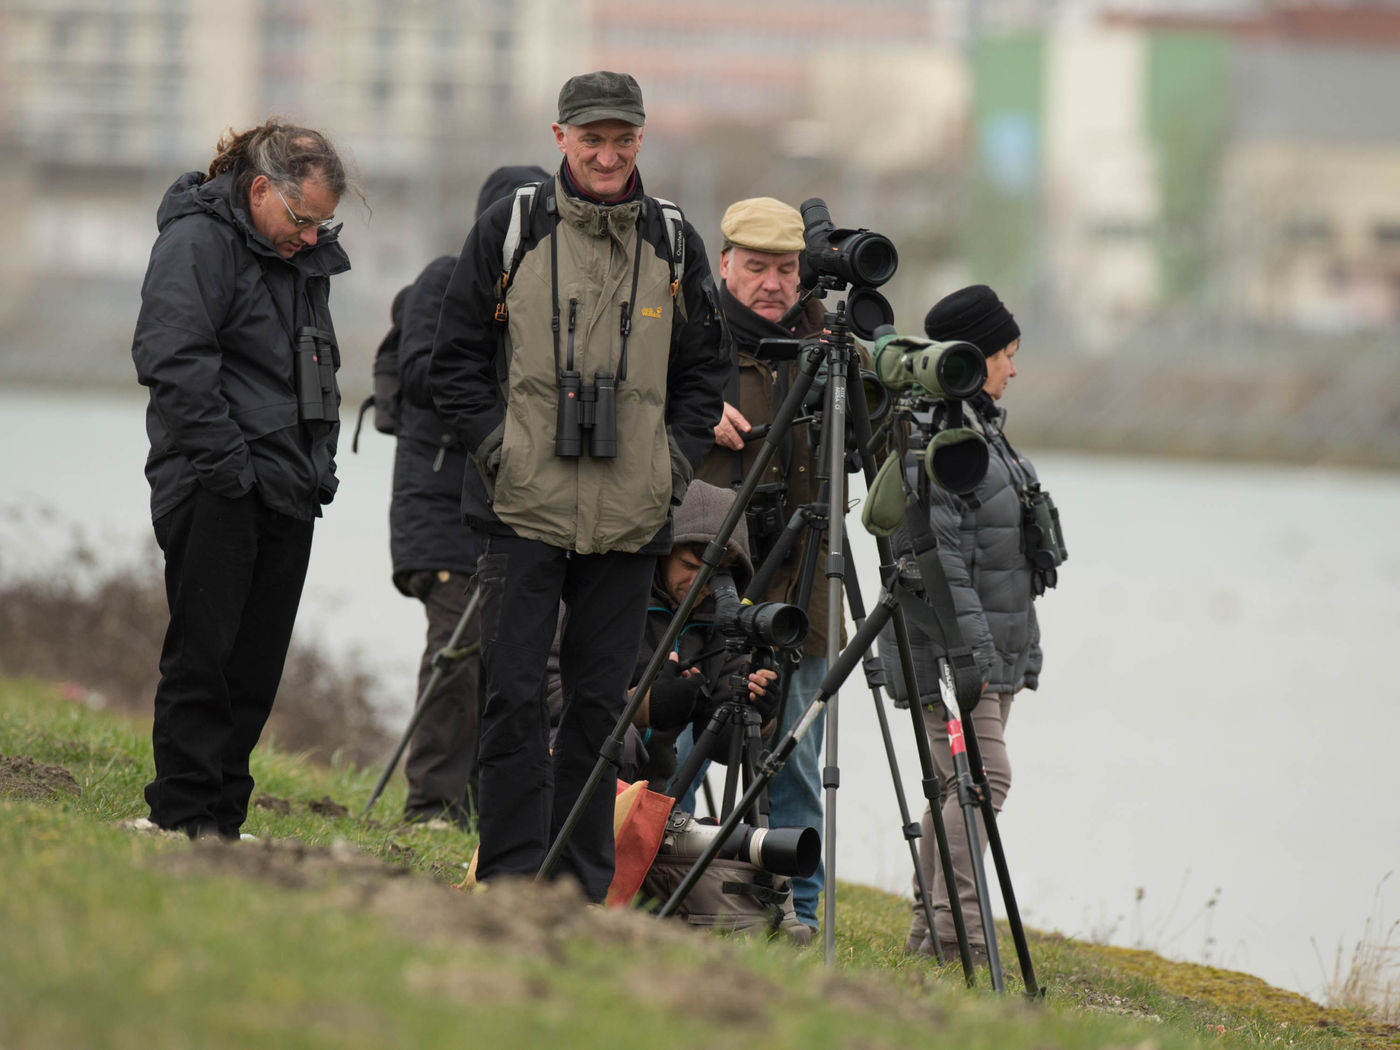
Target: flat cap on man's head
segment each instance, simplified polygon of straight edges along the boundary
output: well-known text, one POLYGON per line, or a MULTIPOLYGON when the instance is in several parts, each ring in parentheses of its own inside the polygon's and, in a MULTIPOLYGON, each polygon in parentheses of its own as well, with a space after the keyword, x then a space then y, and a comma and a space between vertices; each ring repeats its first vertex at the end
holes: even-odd
POLYGON ((738 201, 727 209, 721 221, 721 231, 724 247, 737 246, 760 252, 782 254, 803 250, 803 223, 800 213, 790 205, 770 197, 759 197, 738 201))
POLYGON ((607 71, 597 71, 571 77, 561 88, 558 107, 558 123, 562 125, 583 125, 604 120, 620 120, 639 127, 644 126, 645 118, 641 90, 636 80, 630 74, 607 71))

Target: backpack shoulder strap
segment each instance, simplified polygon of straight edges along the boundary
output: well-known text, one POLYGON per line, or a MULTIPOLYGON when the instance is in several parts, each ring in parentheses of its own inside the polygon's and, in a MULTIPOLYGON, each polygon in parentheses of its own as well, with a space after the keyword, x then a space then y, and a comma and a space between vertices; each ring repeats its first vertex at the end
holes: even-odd
POLYGON ((649 200, 654 202, 659 212, 668 247, 668 261, 672 278, 670 289, 673 300, 678 293, 680 276, 684 265, 685 236, 684 232, 685 220, 683 214, 677 205, 670 201, 662 198, 653 197, 649 200))
POLYGON ((539 202, 542 183, 527 183, 517 188, 514 195, 511 216, 502 246, 502 264, 501 277, 497 287, 496 321, 503 324, 508 318, 508 310, 506 306, 506 293, 524 254, 524 246, 531 234, 535 212, 539 202))

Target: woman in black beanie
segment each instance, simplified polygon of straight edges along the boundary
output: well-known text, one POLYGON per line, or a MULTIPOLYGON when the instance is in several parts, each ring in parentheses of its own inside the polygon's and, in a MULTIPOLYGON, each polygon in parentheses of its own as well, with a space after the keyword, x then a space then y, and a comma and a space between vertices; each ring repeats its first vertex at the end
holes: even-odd
MULTIPOLYGON (((980 701, 961 717, 975 728, 995 810, 1000 811, 1009 789, 1011 774, 1004 733, 1015 693, 1037 686, 1042 657, 1033 599, 1053 582, 1053 571, 1038 570, 1028 557, 1022 533, 1023 499, 1039 485, 1033 466, 1010 445, 1003 433, 1005 414, 996 404, 1017 372, 1014 360, 1020 345, 1020 328, 991 288, 978 284, 950 294, 932 307, 925 320, 926 334, 935 341, 969 341, 985 355, 988 376, 982 390, 967 402, 967 419, 986 439, 990 453, 987 474, 971 493, 956 494, 932 485, 929 495, 929 515, 965 642, 972 646, 984 682, 980 701)), ((936 768, 944 786, 943 816, 964 919, 975 962, 987 963, 970 852, 960 809, 946 727, 947 714, 936 690, 936 679, 920 677, 925 719, 936 768)), ((938 858, 931 816, 925 808, 920 863, 933 896, 934 920, 942 945, 954 944, 955 934, 947 887, 938 858)), ((933 953, 916 879, 913 918, 906 946, 911 952, 933 953)), ((935 642, 911 622, 908 628, 918 667, 935 667, 942 654, 935 642)), ((978 815, 980 839, 985 851, 986 832, 978 815)))

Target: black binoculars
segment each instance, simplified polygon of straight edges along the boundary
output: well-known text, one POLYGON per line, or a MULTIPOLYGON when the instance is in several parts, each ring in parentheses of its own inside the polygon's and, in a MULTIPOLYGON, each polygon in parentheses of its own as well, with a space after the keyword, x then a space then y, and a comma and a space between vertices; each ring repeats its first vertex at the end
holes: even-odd
POLYGON ((1066 561, 1068 556, 1058 511, 1050 495, 1034 483, 1022 495, 1023 537, 1025 553, 1035 567, 1041 569, 1053 569, 1066 561))
POLYGON ((579 372, 568 370, 560 373, 558 381, 558 400, 556 424, 555 455, 562 457, 576 458, 582 454, 584 432, 588 434, 588 454, 594 458, 615 458, 617 453, 616 408, 616 376, 610 372, 596 372, 592 384, 585 385, 579 372))
POLYGON ((300 421, 321 421, 333 423, 338 421, 339 398, 335 380, 336 363, 334 336, 330 333, 312 326, 305 326, 296 330, 294 349, 294 374, 300 421))

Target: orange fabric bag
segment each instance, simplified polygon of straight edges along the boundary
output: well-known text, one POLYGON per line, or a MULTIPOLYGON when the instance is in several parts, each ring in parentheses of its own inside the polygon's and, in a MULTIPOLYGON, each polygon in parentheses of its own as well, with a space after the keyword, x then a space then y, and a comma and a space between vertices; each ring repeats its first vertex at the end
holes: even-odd
POLYGON ((607 907, 622 907, 630 904, 639 891, 657 853, 663 837, 667 820, 675 803, 673 799, 663 794, 649 790, 644 781, 630 784, 618 781, 614 820, 615 852, 615 873, 605 901, 607 907))

